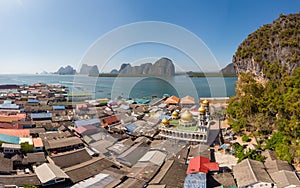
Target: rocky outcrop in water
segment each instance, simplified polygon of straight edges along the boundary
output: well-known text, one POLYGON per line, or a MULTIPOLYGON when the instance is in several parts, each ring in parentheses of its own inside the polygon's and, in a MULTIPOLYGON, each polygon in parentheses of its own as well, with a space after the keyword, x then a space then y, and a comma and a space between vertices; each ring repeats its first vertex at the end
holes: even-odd
POLYGON ((110 74, 118 74, 120 72, 116 69, 112 69, 114 70, 111 70, 110 74))
POLYGON ((233 63, 228 64, 225 68, 224 66, 223 70, 222 68, 220 72, 222 73, 226 73, 235 74, 236 72, 235 68, 233 63))
POLYGON ((132 66, 129 64, 122 64, 120 70, 119 69, 119 74, 141 75, 146 75, 165 76, 174 76, 175 74, 175 67, 173 63, 170 59, 166 58, 161 58, 153 64, 151 63, 145 63, 138 66, 132 66))
POLYGON ((87 75, 92 76, 98 76, 99 74, 99 70, 97 66, 98 65, 90 66, 86 64, 82 64, 79 74, 87 75))
POLYGON ((58 71, 56 72, 55 73, 55 74, 64 75, 72 75, 76 74, 76 70, 72 67, 69 65, 65 67, 60 67, 58 71))
POLYGON ((249 35, 239 46, 233 58, 233 62, 236 69, 236 74, 247 73, 252 73, 255 79, 263 83, 271 79, 279 79, 285 75, 292 75, 295 68, 300 65, 300 13, 296 13, 298 14, 282 15, 271 24, 264 25, 254 32, 249 35))

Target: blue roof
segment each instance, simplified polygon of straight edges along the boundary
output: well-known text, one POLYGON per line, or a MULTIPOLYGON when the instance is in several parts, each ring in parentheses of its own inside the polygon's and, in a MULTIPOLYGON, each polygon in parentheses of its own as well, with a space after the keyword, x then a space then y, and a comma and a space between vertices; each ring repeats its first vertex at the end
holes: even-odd
POLYGON ((53 110, 65 110, 65 106, 53 106, 53 110))
POLYGON ((28 101, 26 102, 31 103, 39 103, 39 100, 33 99, 28 99, 28 101))
POLYGON ((135 99, 135 102, 138 104, 146 104, 150 102, 150 100, 144 99, 135 99))
POLYGON ((31 113, 31 118, 35 119, 39 119, 52 118, 52 113, 31 113))
POLYGON ((206 188, 206 174, 202 173, 198 173, 200 174, 188 174, 185 179, 184 184, 184 188, 192 188, 196 187, 199 188, 206 188))
POLYGON ((226 144, 224 144, 220 146, 220 148, 225 149, 227 149, 228 148, 226 144))
POLYGON ((19 109, 19 105, 8 103, 3 102, 5 103, 1 104, 0 103, 0 108, 5 109, 19 109))
POLYGON ((162 114, 159 116, 160 120, 161 120, 165 118, 169 120, 170 118, 171 120, 171 116, 162 114))
POLYGON ((120 107, 121 108, 125 110, 127 110, 131 108, 127 105, 121 104, 120 107))
POLYGON ((83 126, 90 125, 99 124, 100 127, 100 120, 98 118, 94 118, 94 119, 85 120, 81 120, 75 121, 75 127, 83 126))
POLYGON ((19 139, 20 141, 19 137, 7 135, 5 134, 0 134, 0 141, 2 142, 14 144, 19 144, 19 139))
POLYGON ((12 104, 12 101, 10 100, 5 100, 4 99, 3 104, 12 104))
POLYGON ((132 124, 129 124, 125 126, 126 130, 126 132, 130 133, 130 134, 134 132, 134 131, 137 127, 134 123, 130 123, 132 124))

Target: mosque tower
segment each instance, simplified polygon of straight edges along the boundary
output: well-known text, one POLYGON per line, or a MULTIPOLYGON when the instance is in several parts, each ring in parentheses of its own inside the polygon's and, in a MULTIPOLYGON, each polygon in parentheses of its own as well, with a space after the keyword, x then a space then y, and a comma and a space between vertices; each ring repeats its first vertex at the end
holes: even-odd
POLYGON ((206 126, 207 122, 206 120, 206 116, 205 112, 206 114, 206 109, 202 106, 198 109, 199 115, 199 127, 204 126, 206 126))
POLYGON ((209 101, 205 99, 202 103, 205 109, 205 114, 208 121, 210 118, 209 102, 209 101))

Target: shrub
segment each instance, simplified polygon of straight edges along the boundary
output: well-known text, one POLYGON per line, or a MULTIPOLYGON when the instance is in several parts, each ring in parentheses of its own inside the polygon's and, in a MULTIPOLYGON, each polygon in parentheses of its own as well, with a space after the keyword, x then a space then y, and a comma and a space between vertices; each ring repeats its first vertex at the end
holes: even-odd
POLYGON ((247 142, 250 140, 248 136, 247 135, 243 135, 242 137, 242 141, 247 142))

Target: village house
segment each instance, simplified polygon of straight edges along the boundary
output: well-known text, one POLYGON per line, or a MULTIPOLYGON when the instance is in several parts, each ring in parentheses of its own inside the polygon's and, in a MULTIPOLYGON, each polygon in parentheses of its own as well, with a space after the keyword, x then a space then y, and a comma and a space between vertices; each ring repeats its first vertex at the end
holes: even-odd
POLYGON ((16 172, 13 169, 13 161, 11 159, 7 158, 5 158, 3 153, 0 153, 0 174, 12 174, 16 172))
POLYGON ((34 153, 27 153, 27 155, 23 158, 26 159, 28 164, 37 166, 46 162, 48 161, 46 160, 44 152, 36 152, 34 153))
POLYGON ((33 151, 36 152, 43 151, 44 149, 44 145, 41 138, 34 138, 32 139, 33 143, 33 151))
POLYGON ((43 186, 52 185, 58 183, 63 182, 67 179, 69 179, 69 176, 62 170, 57 166, 55 164, 49 163, 45 163, 39 166, 35 169, 35 173, 36 173, 38 178, 42 184, 43 186))
POLYGON ((250 187, 248 186, 255 187, 261 187, 270 188, 274 187, 274 183, 273 181, 265 169, 264 163, 250 159, 244 159, 244 160, 233 167, 233 172, 235 180, 236 179, 238 187, 250 187))
POLYGON ((117 157, 117 161, 121 162, 120 163, 129 167, 131 167, 136 164, 141 157, 146 154, 149 149, 149 145, 143 142, 141 142, 132 146, 127 150, 118 156, 117 157))
POLYGON ((81 126, 92 125, 96 127, 100 127, 101 123, 100 125, 100 120, 97 118, 93 118, 95 119, 80 120, 78 120, 74 122, 75 128, 81 126))
POLYGON ((84 147, 84 145, 81 139, 77 137, 70 137, 66 138, 57 139, 49 140, 44 140, 45 149, 50 152, 60 152, 67 151, 75 149, 78 149, 84 147))
POLYGON ((180 107, 183 108, 190 108, 196 104, 195 101, 196 100, 192 97, 190 96, 186 96, 180 99, 180 107))
POLYGON ((6 154, 11 154, 20 153, 21 151, 21 146, 18 144, 12 144, 2 143, 1 148, 3 149, 3 153, 6 154))

